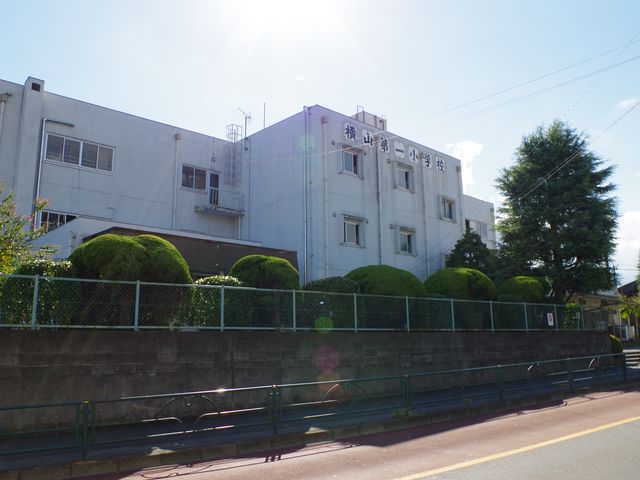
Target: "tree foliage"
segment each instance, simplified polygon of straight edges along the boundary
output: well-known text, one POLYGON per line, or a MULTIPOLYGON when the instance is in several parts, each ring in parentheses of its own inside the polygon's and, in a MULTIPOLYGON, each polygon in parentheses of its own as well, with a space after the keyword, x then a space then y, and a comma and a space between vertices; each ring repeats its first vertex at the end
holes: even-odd
POLYGON ((248 255, 238 260, 231 268, 229 274, 242 282, 247 286, 259 288, 280 289, 297 289, 300 287, 299 278, 299 273, 289 261, 278 257, 261 255, 248 255))
POLYGON ((365 294, 378 295, 408 296, 413 297, 425 297, 426 293, 423 285, 417 277, 410 272, 387 265, 370 265, 357 268, 348 273, 345 278, 356 283, 361 293, 365 294))
POLYGON ((462 238, 458 240, 448 257, 446 263, 446 267, 457 267, 472 268, 481 271, 487 275, 493 267, 493 262, 491 256, 491 252, 482 241, 478 233, 471 231, 466 231, 462 238))
POLYGON ((434 273, 428 277, 424 284, 427 292, 437 294, 443 295, 447 297, 462 300, 494 300, 496 297, 496 289, 491 279, 481 272, 477 270, 468 268, 445 268, 434 273))
POLYGON ((84 278, 91 278, 109 280, 137 280, 151 282, 180 283, 193 283, 185 260, 176 248, 168 241, 152 235, 129 236, 110 234, 105 234, 92 239, 76 248, 69 258, 73 265, 77 276, 84 278))
MULTIPOLYGON (((43 229, 35 230, 31 229, 32 217, 17 213, 15 201, 13 192, 2 198, 2 186, 0 186, 0 273, 11 273, 23 263, 27 263, 31 261, 50 257, 54 250, 50 246, 34 247, 31 243, 43 234, 43 229)), ((36 206, 36 213, 43 209, 46 203, 39 201, 36 206)))
POLYGON ((617 224, 616 200, 609 195, 616 187, 607 182, 613 171, 612 167, 600 168, 604 162, 588 148, 588 141, 564 123, 557 121, 547 128, 540 127, 533 133, 524 137, 516 153, 516 164, 503 170, 496 182, 505 199, 504 207, 500 209, 501 219, 497 227, 503 241, 502 250, 518 272, 547 276, 552 282, 552 294, 557 302, 563 302, 575 292, 590 292, 615 286, 615 274, 609 263, 615 247, 614 241, 617 224))
POLYGON ((544 299, 544 286, 538 279, 528 276, 517 276, 509 279, 500 284, 497 290, 498 295, 512 295, 517 296, 526 302, 531 303, 541 303, 544 299))

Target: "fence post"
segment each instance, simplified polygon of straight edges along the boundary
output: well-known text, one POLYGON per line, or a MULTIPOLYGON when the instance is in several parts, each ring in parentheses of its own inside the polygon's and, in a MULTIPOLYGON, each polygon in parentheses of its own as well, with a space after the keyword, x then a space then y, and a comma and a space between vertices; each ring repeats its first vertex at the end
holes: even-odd
POLYGON ((293 332, 296 332, 297 323, 296 306, 296 292, 294 288, 292 291, 292 324, 293 332))
POLYGON ((401 381, 403 398, 403 406, 407 413, 411 406, 411 383, 409 375, 405 374, 405 375, 401 377, 401 381))
POLYGON ((273 435, 278 435, 279 412, 280 400, 279 390, 277 385, 272 385, 270 392, 270 406, 272 426, 272 431, 273 435))
POLYGON ((452 299, 450 299, 451 319, 452 327, 452 331, 454 332, 456 331, 455 320, 455 313, 454 300, 452 299))
POLYGON ((493 303, 492 301, 489 301, 490 316, 491 324, 491 331, 494 332, 495 332, 494 322, 493 303))
POLYGON ((135 295, 134 318, 134 330, 137 331, 139 330, 139 317, 140 295, 140 281, 138 280, 136 282, 135 291, 135 295))
POLYGON ((581 319, 582 331, 584 331, 586 330, 584 310, 584 306, 582 304, 580 307, 580 315, 581 319))
POLYGON ((499 400, 502 402, 504 399, 504 382, 503 369, 502 365, 498 365, 496 368, 496 372, 497 376, 499 392, 499 400))
POLYGON ((407 295, 405 298, 406 323, 406 331, 409 332, 410 332, 410 321, 409 302, 409 298, 407 295))
POLYGON ((529 331, 528 324, 527 312, 526 303, 523 303, 524 313, 525 327, 525 331, 527 332, 529 331))
POLYGON ((224 286, 221 286, 220 291, 220 331, 224 331, 224 325, 225 307, 224 309, 225 303, 224 286))
POLYGON ((623 352, 620 357, 621 363, 622 373, 623 377, 623 381, 627 382, 627 371, 626 358, 626 354, 623 352))
POLYGON ((357 308, 357 295, 355 292, 353 295, 353 302, 354 322, 354 331, 357 332, 358 330, 358 323, 357 319, 358 315, 357 308))
POLYGON ((559 319, 557 311, 557 306, 558 305, 554 304, 554 312, 556 332, 557 331, 559 330, 559 319))
POLYGON ((31 325, 31 329, 37 329, 37 314, 38 306, 39 288, 39 284, 40 276, 36 274, 35 276, 34 287, 33 299, 32 306, 31 325))
POLYGON ((571 358, 567 358, 567 366, 568 382, 569 390, 571 391, 573 390, 574 380, 572 362, 571 358))
POLYGON ((89 445, 89 437, 88 432, 89 430, 88 425, 90 402, 85 400, 82 405, 82 427, 81 450, 81 456, 83 460, 86 459, 89 445))

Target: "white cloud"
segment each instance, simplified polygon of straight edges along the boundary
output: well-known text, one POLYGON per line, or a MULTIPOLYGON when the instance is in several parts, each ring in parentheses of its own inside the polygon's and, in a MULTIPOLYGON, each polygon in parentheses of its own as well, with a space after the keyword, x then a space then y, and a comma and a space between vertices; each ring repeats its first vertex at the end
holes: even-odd
POLYGON ((620 267, 618 271, 621 283, 628 283, 638 276, 638 272, 634 269, 637 265, 640 252, 640 211, 630 211, 623 214, 619 220, 619 225, 617 237, 617 247, 615 257, 615 262, 620 267))
POLYGON ((454 157, 459 158, 462 162, 462 175, 463 189, 465 190, 470 186, 475 185, 475 181, 473 177, 473 162, 480 154, 484 145, 470 140, 465 140, 459 142, 446 144, 446 148, 454 157))
POLYGON ((638 102, 638 100, 634 98, 630 98, 621 101, 616 105, 620 108, 628 108, 638 102))
POLYGON ((298 74, 294 77, 294 81, 301 81, 305 79, 303 78, 305 78, 303 74, 298 74))

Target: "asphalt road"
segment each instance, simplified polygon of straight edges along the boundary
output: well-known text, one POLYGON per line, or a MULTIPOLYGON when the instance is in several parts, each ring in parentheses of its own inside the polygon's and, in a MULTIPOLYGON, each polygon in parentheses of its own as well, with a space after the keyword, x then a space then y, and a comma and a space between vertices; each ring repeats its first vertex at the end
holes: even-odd
POLYGON ((93 480, 129 479, 240 480, 348 479, 353 480, 415 480, 426 478, 449 480, 466 479, 480 480, 523 479, 637 480, 640 476, 640 389, 595 393, 532 409, 449 422, 430 426, 365 436, 344 441, 328 442, 302 448, 276 451, 190 465, 179 465, 148 469, 128 475, 108 475, 89 477, 93 480))

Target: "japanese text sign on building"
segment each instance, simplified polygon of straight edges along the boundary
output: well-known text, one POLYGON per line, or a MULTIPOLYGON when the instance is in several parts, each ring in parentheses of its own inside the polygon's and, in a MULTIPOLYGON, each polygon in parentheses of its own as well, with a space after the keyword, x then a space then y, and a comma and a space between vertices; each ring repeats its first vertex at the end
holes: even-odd
POLYGON ((344 128, 344 135, 347 140, 356 141, 357 133, 357 127, 353 124, 349 123, 345 123, 344 128))
POLYGON ((380 137, 379 144, 379 150, 384 153, 388 153, 389 151, 389 142, 388 138, 382 137, 380 137))
POLYGON ((365 130, 364 129, 362 133, 363 137, 363 143, 366 145, 372 146, 374 142, 374 136, 369 131, 365 130))
POLYGON ((408 150, 408 155, 411 161, 415 163, 416 162, 417 162, 419 155, 418 150, 413 147, 409 147, 408 150))
POLYGON ((439 157, 436 157, 436 169, 441 172, 445 172, 445 163, 443 159, 439 157))
POLYGON ((394 141, 394 152, 396 157, 403 158, 405 157, 405 147, 403 143, 397 142, 394 141))
POLYGON ((430 153, 425 152, 424 155, 424 166, 427 168, 431 168, 432 166, 432 157, 430 153))

